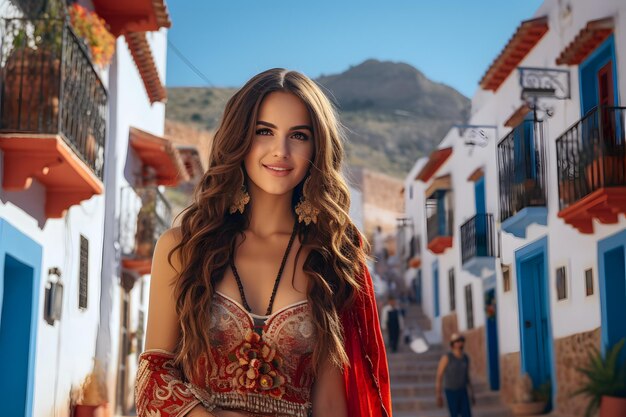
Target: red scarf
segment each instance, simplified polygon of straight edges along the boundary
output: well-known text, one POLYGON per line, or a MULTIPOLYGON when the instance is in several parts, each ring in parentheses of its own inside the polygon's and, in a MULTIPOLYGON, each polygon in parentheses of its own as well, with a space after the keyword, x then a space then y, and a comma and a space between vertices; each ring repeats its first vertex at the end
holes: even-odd
POLYGON ((344 339, 346 352, 350 363, 344 370, 344 378, 348 407, 348 417, 392 417, 389 374, 385 348, 380 326, 372 280, 367 268, 363 267, 364 273, 358 278, 363 289, 358 295, 353 307, 344 312, 341 317, 344 330, 344 339))

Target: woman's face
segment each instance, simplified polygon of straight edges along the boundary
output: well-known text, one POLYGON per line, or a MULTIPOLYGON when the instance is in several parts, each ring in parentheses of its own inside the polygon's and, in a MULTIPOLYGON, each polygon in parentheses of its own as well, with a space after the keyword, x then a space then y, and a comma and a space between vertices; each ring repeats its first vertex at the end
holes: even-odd
POLYGON ((284 92, 274 92, 267 95, 261 103, 251 147, 244 160, 244 164, 250 181, 249 187, 256 187, 267 193, 275 195, 281 195, 291 192, 305 177, 309 168, 314 151, 313 130, 308 110, 303 101, 293 94, 284 92))

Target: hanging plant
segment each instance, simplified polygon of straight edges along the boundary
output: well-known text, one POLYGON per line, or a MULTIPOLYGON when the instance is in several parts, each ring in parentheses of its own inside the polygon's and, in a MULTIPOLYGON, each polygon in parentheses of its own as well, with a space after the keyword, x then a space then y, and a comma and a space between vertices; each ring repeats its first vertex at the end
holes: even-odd
POLYGON ((105 21, 94 12, 88 10, 75 2, 69 8, 70 22, 76 34, 85 40, 89 48, 93 62, 100 67, 104 67, 109 64, 115 51, 115 37, 109 32, 105 21))

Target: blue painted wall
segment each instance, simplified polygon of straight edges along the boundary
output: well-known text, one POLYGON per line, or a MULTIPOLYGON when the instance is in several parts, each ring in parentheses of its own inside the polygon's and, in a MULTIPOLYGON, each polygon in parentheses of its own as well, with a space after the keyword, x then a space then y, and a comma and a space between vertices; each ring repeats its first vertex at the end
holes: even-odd
POLYGON ((41 271, 42 247, 4 220, 0 218, 0 358, 12 358, 3 362, 3 367, 0 373, 0 390, 3 394, 3 401, 1 415, 21 417, 32 417, 37 326, 39 314, 39 294, 41 271))
POLYGON ((440 313, 439 296, 439 275, 438 262, 436 261, 432 263, 433 285, 433 295, 434 317, 439 317, 440 313))
MULTIPOLYGON (((598 242, 598 270, 601 307, 601 325, 602 345, 603 351, 612 346, 622 338, 626 337, 626 319, 624 321, 626 301, 626 229, 598 242)), ((626 352, 623 352, 622 358, 626 359, 626 352)))
POLYGON ((517 250, 515 254, 516 263, 518 298, 521 356, 521 371, 529 373, 534 385, 538 386, 547 379, 551 380, 553 400, 557 391, 556 383, 552 333, 551 329, 549 288, 550 278, 548 267, 548 239, 544 237, 517 250))

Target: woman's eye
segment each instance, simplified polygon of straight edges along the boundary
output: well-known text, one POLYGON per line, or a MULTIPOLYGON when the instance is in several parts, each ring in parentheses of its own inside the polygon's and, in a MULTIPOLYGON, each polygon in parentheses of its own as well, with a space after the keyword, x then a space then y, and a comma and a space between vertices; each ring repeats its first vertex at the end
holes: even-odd
POLYGON ((293 137, 299 140, 308 140, 308 135, 304 134, 306 133, 298 132, 294 132, 292 136, 293 137))
POLYGON ((266 128, 261 128, 256 130, 256 135, 271 135, 272 133, 272 131, 270 129, 266 128))

